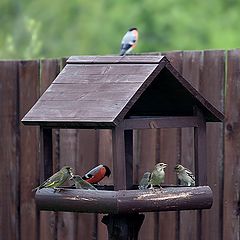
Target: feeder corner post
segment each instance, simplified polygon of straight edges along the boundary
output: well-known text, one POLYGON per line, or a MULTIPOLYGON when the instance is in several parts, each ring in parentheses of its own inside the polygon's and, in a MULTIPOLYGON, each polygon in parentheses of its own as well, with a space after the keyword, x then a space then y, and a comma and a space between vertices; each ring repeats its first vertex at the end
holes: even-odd
POLYGON ((53 172, 53 167, 52 142, 52 129, 50 128, 40 127, 40 177, 41 181, 43 181, 51 176, 53 172))
POLYGON ((207 148, 206 127, 206 121, 202 112, 199 108, 195 107, 194 111, 196 116, 198 117, 198 123, 199 123, 197 127, 194 127, 194 149, 195 167, 196 185, 207 185, 207 148))
POLYGON ((112 129, 112 137, 113 159, 114 181, 114 190, 127 189, 131 189, 133 184, 133 130, 124 130, 123 124, 121 124, 112 129))

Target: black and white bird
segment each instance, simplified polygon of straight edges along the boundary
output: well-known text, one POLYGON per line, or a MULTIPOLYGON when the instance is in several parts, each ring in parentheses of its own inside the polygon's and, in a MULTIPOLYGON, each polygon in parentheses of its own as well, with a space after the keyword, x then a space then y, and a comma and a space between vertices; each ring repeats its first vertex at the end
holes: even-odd
POLYGON ((137 28, 133 27, 135 28, 130 28, 128 31, 123 37, 121 42, 120 55, 121 56, 128 54, 136 45, 138 40, 138 32, 137 28))
POLYGON ((186 186, 195 186, 195 177, 191 171, 180 164, 177 164, 174 169, 175 169, 177 176, 180 181, 180 184, 186 186))

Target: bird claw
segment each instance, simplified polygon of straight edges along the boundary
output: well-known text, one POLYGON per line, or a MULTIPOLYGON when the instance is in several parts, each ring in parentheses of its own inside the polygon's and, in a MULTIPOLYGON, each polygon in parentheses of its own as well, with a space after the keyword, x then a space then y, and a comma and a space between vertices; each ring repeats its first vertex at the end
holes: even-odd
POLYGON ((62 189, 58 188, 54 188, 54 193, 58 193, 61 192, 62 189))

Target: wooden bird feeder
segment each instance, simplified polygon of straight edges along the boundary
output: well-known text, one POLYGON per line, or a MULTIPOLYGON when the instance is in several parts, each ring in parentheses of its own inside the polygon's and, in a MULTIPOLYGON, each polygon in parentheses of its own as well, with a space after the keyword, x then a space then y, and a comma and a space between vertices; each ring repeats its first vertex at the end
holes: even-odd
POLYGON ((27 125, 40 125, 42 149, 42 171, 44 180, 52 174, 52 128, 106 129, 112 129, 113 149, 113 160, 114 190, 89 191, 77 189, 64 188, 59 192, 55 192, 51 189, 42 189, 36 192, 36 200, 39 210, 69 211, 110 214, 103 218, 103 222, 107 225, 110 239, 136 239, 144 217, 140 212, 168 211, 175 210, 204 209, 210 208, 213 200, 212 191, 207 185, 206 176, 206 122, 223 122, 224 116, 184 79, 170 63, 166 57, 160 56, 86 56, 84 57, 70 57, 65 67, 49 87, 23 119, 22 122, 27 125), (162 190, 131 190, 133 185, 133 171, 132 167, 133 155, 133 129, 170 128, 182 128, 185 127, 194 127, 194 146, 196 187, 167 187, 162 190), (116 226, 122 226, 118 238, 114 232, 116 226))

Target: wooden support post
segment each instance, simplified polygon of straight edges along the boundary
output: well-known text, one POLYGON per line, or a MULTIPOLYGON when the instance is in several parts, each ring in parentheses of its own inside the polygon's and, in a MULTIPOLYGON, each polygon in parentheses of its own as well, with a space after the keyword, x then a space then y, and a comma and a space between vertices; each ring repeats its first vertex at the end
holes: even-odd
MULTIPOLYGON (((195 115, 198 116, 199 120, 199 126, 194 128, 194 149, 195 165, 196 186, 203 185, 207 185, 207 153, 206 149, 207 145, 206 138, 206 122, 204 118, 203 114, 200 109, 196 107, 195 110, 195 115)), ((199 240, 203 239, 202 238, 202 212, 200 209, 197 214, 197 236, 199 240)))
POLYGON ((194 128, 194 149, 195 165, 196 185, 207 185, 207 157, 206 144, 207 146, 206 139, 206 122, 202 113, 199 109, 196 109, 196 114, 199 118, 199 126, 194 128))
POLYGON ((112 130, 113 158, 114 186, 114 190, 126 189, 127 188, 126 175, 126 170, 125 153, 124 134, 124 130, 121 125, 116 127, 112 130))
POLYGON ((108 234, 108 240, 137 240, 138 238, 138 234, 144 219, 144 214, 135 214, 120 215, 120 214, 115 215, 110 214, 103 217, 102 221, 106 226, 107 224, 108 234))
POLYGON ((41 170, 40 177, 41 182, 45 180, 51 176, 53 172, 53 167, 52 148, 52 129, 48 128, 45 128, 41 127, 40 130, 40 135, 41 143, 40 141, 41 146, 40 148, 41 160, 40 164, 41 164, 40 168, 41 170))
POLYGON ((131 189, 133 185, 133 130, 125 130, 124 132, 125 150, 126 174, 126 185, 127 189, 131 189))

